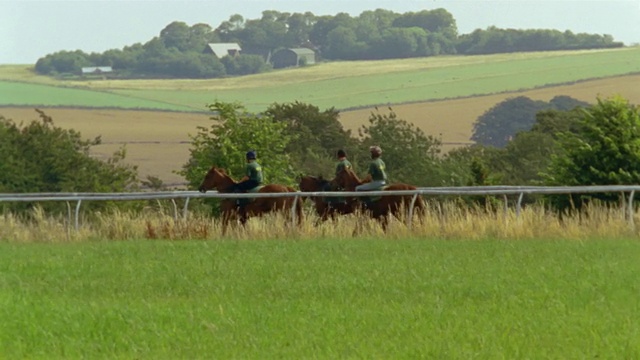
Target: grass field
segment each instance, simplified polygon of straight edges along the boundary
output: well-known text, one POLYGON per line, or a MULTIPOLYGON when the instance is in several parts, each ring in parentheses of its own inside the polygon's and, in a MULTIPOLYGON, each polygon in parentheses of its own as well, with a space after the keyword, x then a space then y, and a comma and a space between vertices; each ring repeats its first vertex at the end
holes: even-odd
POLYGON ((467 359, 472 358, 553 358, 574 359, 595 358, 628 359, 640 357, 640 323, 635 319, 639 306, 640 242, 622 239, 497 241, 493 240, 438 240, 426 238, 387 239, 323 239, 310 240, 128 241, 57 244, 0 244, 0 352, 3 358, 127 358, 150 359, 189 358, 413 358, 467 359))
POLYGON ((230 79, 194 80, 174 80, 58 81, 57 86, 74 87, 85 95, 55 97, 47 94, 52 79, 31 74, 23 66, 0 66, 0 80, 5 83, 0 88, 1 105, 50 105, 85 106, 87 99, 93 99, 96 90, 106 98, 98 103, 122 108, 143 107, 204 110, 206 104, 215 101, 241 101, 250 111, 261 111, 273 102, 283 103, 297 100, 326 108, 346 109, 374 105, 455 98, 527 89, 582 80, 614 76, 640 72, 640 47, 592 51, 524 53, 478 56, 454 56, 399 60, 356 62, 340 62, 230 79), (16 86, 16 81, 21 81, 25 88, 12 95, 11 87, 16 86), (130 103, 135 99, 139 100, 137 107, 130 103))

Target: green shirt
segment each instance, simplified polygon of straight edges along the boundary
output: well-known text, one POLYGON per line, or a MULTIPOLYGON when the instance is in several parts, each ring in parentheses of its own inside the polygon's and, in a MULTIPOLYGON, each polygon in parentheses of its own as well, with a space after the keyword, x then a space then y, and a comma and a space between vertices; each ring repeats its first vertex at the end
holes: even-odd
POLYGON ((370 163, 369 168, 369 173, 371 176, 373 181, 385 181, 386 183, 387 177, 387 176, 385 172, 385 165, 381 158, 376 158, 370 163))
POLYGON ((260 184, 263 182, 263 178, 262 167, 255 161, 249 161, 251 162, 247 163, 246 170, 246 176, 248 176, 250 180, 254 180, 260 184))
POLYGON ((352 169, 352 164, 345 158, 341 160, 336 164, 336 172, 335 170, 336 175, 341 171, 346 168, 352 169))

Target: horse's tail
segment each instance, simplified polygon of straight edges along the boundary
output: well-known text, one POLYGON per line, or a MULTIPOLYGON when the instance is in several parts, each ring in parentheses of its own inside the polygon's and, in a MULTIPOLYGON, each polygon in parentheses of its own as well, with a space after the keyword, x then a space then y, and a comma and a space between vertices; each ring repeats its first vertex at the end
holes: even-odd
POLYGON ((425 215, 426 217, 426 204, 424 200, 421 195, 418 195, 414 204, 414 211, 413 213, 419 217, 421 224, 424 220, 425 215))
POLYGON ((296 211, 297 215, 298 225, 301 225, 303 221, 304 214, 303 209, 303 199, 302 197, 298 197, 297 200, 298 202, 296 207, 296 211))
MULTIPOLYGON (((294 197, 294 201, 296 201, 296 205, 295 208, 297 221, 298 225, 301 225, 303 220, 304 213, 303 208, 303 203, 306 197, 305 197, 301 195, 300 196, 294 197)), ((297 190, 291 187, 287 186, 287 191, 290 192, 298 192, 297 190)))

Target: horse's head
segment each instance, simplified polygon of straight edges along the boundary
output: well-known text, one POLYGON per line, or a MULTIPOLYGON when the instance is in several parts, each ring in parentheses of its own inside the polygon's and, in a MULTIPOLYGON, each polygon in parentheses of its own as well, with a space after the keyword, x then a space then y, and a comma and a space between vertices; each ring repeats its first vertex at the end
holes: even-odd
POLYGON ((322 176, 316 177, 307 175, 306 177, 301 175, 299 179, 299 187, 302 192, 315 192, 322 191, 327 183, 330 182, 327 180, 322 178, 322 176))
POLYGON ((340 187, 345 189, 349 191, 353 191, 358 184, 359 186, 360 181, 356 175, 351 168, 346 167, 339 171, 336 175, 334 182, 340 187))
POLYGON ((198 189, 200 192, 204 193, 208 190, 214 189, 215 188, 219 190, 230 186, 234 181, 226 174, 225 170, 221 168, 217 168, 214 166, 208 171, 198 189))

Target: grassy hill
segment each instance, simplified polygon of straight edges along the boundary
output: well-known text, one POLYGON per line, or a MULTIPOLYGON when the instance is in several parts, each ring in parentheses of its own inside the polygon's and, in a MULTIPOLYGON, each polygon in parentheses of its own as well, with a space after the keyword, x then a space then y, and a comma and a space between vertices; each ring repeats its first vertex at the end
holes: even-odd
POLYGON ((400 60, 337 62, 235 78, 203 80, 58 80, 36 75, 26 66, 0 66, 0 105, 26 106, 30 105, 135 108, 186 111, 203 111, 207 103, 217 100, 242 102, 250 111, 261 111, 273 102, 283 103, 297 100, 324 108, 351 109, 377 105, 450 99, 521 90, 640 72, 640 47, 591 51, 519 53, 478 56, 453 56, 400 60))

